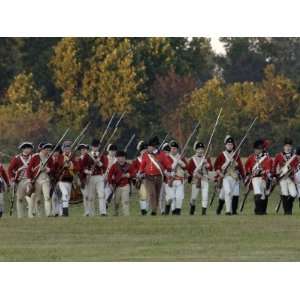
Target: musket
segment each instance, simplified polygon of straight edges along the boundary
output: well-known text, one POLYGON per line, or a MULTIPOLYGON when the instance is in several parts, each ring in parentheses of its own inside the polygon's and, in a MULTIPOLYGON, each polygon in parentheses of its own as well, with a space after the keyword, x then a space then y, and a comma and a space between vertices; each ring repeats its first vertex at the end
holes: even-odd
POLYGON ((167 133, 159 147, 158 150, 162 150, 161 149, 169 136, 169 134, 167 133))
POLYGON ((101 157, 104 153, 105 152, 107 147, 112 139, 115 135, 118 129, 118 127, 120 123, 124 117, 126 112, 124 111, 121 116, 117 122, 111 135, 108 139, 101 152, 100 153, 99 157, 101 157))
POLYGON ((279 211, 281 206, 282 200, 280 196, 280 199, 275 209, 276 213, 277 215, 279 211))
POLYGON ((84 137, 87 130, 91 124, 91 122, 89 122, 83 129, 80 133, 76 138, 72 144, 71 146, 71 150, 76 149, 77 147, 81 142, 84 137))
POLYGON ((252 169, 252 173, 250 177, 249 175, 249 180, 247 186, 247 190, 245 194, 240 208, 240 212, 242 212, 244 208, 245 203, 251 190, 251 186, 252 180, 256 174, 257 170, 261 164, 266 158, 266 155, 261 158, 260 159, 254 166, 254 172, 252 169))
POLYGON ((135 138, 135 136, 137 135, 133 134, 127 144, 124 149, 124 150, 126 153, 129 147, 132 143, 135 138))
POLYGON ((211 145, 213 136, 214 136, 217 125, 218 125, 222 110, 222 108, 221 108, 218 115, 215 123, 211 134, 209 140, 209 141, 204 154, 200 162, 198 167, 196 168, 195 172, 199 171, 197 170, 202 170, 203 165, 204 161, 206 158, 208 154, 209 149, 211 145))
POLYGON ((11 191, 10 204, 9 215, 12 216, 13 212, 14 203, 15 199, 15 190, 16 188, 15 184, 12 184, 11 187, 11 191))
MULTIPOLYGON (((57 147, 63 140, 69 131, 70 129, 69 127, 64 133, 60 139, 57 142, 55 146, 52 150, 51 152, 45 161, 45 162, 42 163, 37 173, 33 179, 31 183, 33 187, 35 182, 41 173, 43 169, 44 169, 48 162, 51 158, 53 155, 57 147)), ((31 191, 28 192, 27 196, 31 196, 33 192, 33 188, 32 187, 31 191)))
POLYGON ((100 140, 100 144, 102 144, 103 141, 111 126, 111 124, 115 116, 115 114, 114 112, 109 122, 108 123, 106 128, 100 140))

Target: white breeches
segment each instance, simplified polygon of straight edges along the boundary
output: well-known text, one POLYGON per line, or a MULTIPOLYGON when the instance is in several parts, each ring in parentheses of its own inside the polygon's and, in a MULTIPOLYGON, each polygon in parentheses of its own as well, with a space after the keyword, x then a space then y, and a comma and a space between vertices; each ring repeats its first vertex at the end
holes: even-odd
POLYGON ((236 179, 230 176, 225 176, 223 179, 222 187, 220 191, 219 198, 223 200, 225 200, 226 212, 231 212, 232 201, 232 197, 235 196, 239 196, 239 181, 236 179))
POLYGON ((184 185, 182 181, 180 180, 174 180, 172 186, 170 187, 167 183, 166 186, 166 200, 167 204, 171 204, 171 206, 172 210, 177 209, 181 209, 182 207, 183 202, 184 198, 184 185))
POLYGON ((262 195, 262 199, 265 199, 266 191, 266 181, 261 177, 254 177, 252 180, 253 191, 254 195, 262 195))
POLYGON ((201 179, 201 188, 197 188, 196 184, 194 182, 192 185, 191 195, 190 202, 191 205, 195 205, 200 191, 201 189, 201 194, 202 206, 203 208, 207 208, 208 204, 209 186, 208 180, 201 179))
POLYGON ((290 196, 294 198, 297 196, 297 192, 295 183, 293 182, 291 178, 284 178, 280 180, 279 185, 280 183, 281 195, 284 196, 290 196))

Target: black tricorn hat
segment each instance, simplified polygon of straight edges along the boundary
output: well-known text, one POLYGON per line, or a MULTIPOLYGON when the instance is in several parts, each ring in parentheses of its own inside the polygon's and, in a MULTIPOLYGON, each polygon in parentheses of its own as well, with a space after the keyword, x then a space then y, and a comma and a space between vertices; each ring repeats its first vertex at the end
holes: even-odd
POLYGON ((196 141, 194 144, 193 149, 196 150, 201 148, 205 148, 204 143, 196 141))
POLYGON ((89 145, 87 144, 82 144, 84 143, 80 144, 79 144, 77 148, 77 150, 86 149, 88 150, 89 149, 89 145))
POLYGON ((256 149, 264 149, 264 140, 260 139, 259 139, 255 141, 253 145, 253 148, 256 149))
POLYGON ((91 145, 91 146, 95 147, 99 147, 100 143, 100 140, 98 139, 93 139, 91 145))
POLYGON ((122 150, 118 150, 116 154, 116 157, 126 157, 127 156, 126 152, 122 150))
POLYGON ((292 145, 293 143, 292 139, 290 138, 285 138, 284 141, 284 145, 292 145))
POLYGON ((116 145, 114 144, 109 144, 107 147, 107 151, 117 151, 118 150, 116 145))
POLYGON ((137 151, 141 152, 143 150, 147 148, 147 147, 146 143, 142 140, 138 142, 137 147, 137 151))
POLYGON ((152 146, 155 147, 159 145, 159 140, 157 136, 155 136, 149 140, 148 145, 148 146, 152 146))
POLYGON ((167 143, 164 143, 161 149, 162 150, 168 152, 170 152, 171 149, 169 143, 165 142, 167 143))
POLYGON ((174 140, 173 140, 169 142, 170 147, 172 147, 179 148, 179 144, 174 140))
POLYGON ((25 148, 29 148, 33 149, 34 147, 33 143, 29 142, 26 141, 26 142, 21 143, 18 148, 21 150, 25 148))
POLYGON ((42 149, 51 149, 52 150, 53 149, 53 145, 50 143, 45 143, 42 147, 42 149))

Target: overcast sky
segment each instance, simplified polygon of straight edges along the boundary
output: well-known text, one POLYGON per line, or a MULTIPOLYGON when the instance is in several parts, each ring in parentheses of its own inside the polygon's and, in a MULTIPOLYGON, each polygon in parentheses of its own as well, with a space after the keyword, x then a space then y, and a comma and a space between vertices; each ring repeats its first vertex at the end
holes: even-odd
POLYGON ((225 50, 222 44, 219 40, 219 37, 211 37, 211 44, 214 51, 219 54, 225 54, 225 50))

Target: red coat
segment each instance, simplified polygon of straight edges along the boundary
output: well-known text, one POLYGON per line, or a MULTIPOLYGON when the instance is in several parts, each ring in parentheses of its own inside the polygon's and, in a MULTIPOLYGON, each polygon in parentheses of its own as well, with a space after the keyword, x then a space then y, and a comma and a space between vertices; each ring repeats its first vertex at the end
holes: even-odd
POLYGON ((138 157, 136 159, 132 161, 131 166, 132 169, 134 173, 134 177, 136 177, 136 176, 139 171, 141 163, 141 159, 142 158, 138 157))
POLYGON ((97 175, 104 175, 107 169, 108 165, 108 160, 106 156, 104 154, 100 159, 102 166, 100 167, 97 165, 95 165, 94 161, 87 152, 82 159, 79 164, 79 168, 81 173, 84 173, 85 170, 91 170, 93 171, 92 176, 97 175))
MULTIPOLYGON (((191 157, 188 164, 187 169, 190 175, 193 176, 195 170, 197 166, 196 165, 194 161, 193 157, 191 157)), ((210 157, 208 157, 206 158, 208 165, 209 163, 209 167, 205 169, 208 171, 212 171, 213 169, 212 163, 210 157)))
MULTIPOLYGON (((31 158, 29 162, 28 169, 27 167, 26 173, 27 177, 31 180, 33 180, 36 176, 39 170, 39 167, 41 163, 41 161, 39 153, 35 153, 31 158)), ((52 157, 48 160, 46 167, 47 166, 50 170, 49 175, 51 175, 55 174, 55 166, 52 157)))
POLYGON ((159 164, 162 170, 162 173, 166 171, 164 170, 171 171, 172 162, 169 156, 162 151, 158 151, 158 152, 154 154, 148 154, 150 153, 146 152, 143 154, 139 172, 147 174, 145 175, 152 176, 161 175, 161 173, 158 167, 153 163, 149 157, 149 155, 152 155, 156 161, 158 161, 159 164))
MULTIPOLYGON (((274 175, 277 175, 277 170, 278 166, 280 168, 284 167, 284 166, 289 159, 286 159, 286 158, 282 152, 280 153, 279 153, 275 156, 274 163, 273 171, 274 175)), ((298 166, 299 161, 298 160, 297 156, 296 155, 290 164, 290 166, 292 170, 291 174, 293 175, 295 172, 298 166)))
POLYGON ((7 185, 9 185, 9 179, 7 174, 5 170, 3 165, 0 163, 0 177, 4 180, 7 185))
POLYGON ((130 181, 130 179, 134 177, 135 175, 135 171, 132 165, 126 162, 122 167, 118 162, 115 162, 111 167, 108 174, 108 180, 109 184, 115 185, 118 187, 122 187, 128 185, 130 181), (122 177, 129 172, 130 178, 126 177, 122 177))
MULTIPOLYGON (((273 167, 273 161, 271 157, 267 154, 267 157, 262 161, 260 165, 261 171, 256 177, 262 177, 260 176, 266 177, 267 174, 272 173, 273 167)), ((257 158, 257 154, 253 154, 249 156, 245 164, 245 168, 246 174, 252 174, 254 166, 261 158, 257 158)))
MULTIPOLYGON (((226 159, 224 153, 222 153, 224 152, 220 153, 216 160, 214 164, 214 167, 215 171, 222 171, 222 167, 226 161, 226 159)), ((239 155, 236 154, 234 157, 234 158, 238 165, 237 164, 237 169, 240 174, 242 177, 243 179, 245 176, 245 174, 243 165, 239 155)))
POLYGON ((79 169, 79 163, 75 161, 74 157, 71 158, 71 162, 73 163, 73 169, 71 170, 67 168, 64 168, 65 161, 65 157, 63 154, 59 154, 56 161, 55 162, 55 167, 56 173, 55 175, 60 178, 55 178, 60 181, 72 182, 73 180, 73 176, 79 169))
MULTIPOLYGON (((26 172, 27 166, 23 163, 26 161, 24 157, 20 154, 15 156, 11 159, 8 169, 8 176, 10 181, 14 181, 18 182, 21 178, 26 176, 26 172)), ((28 163, 29 163, 31 156, 29 156, 27 162, 28 163)))

